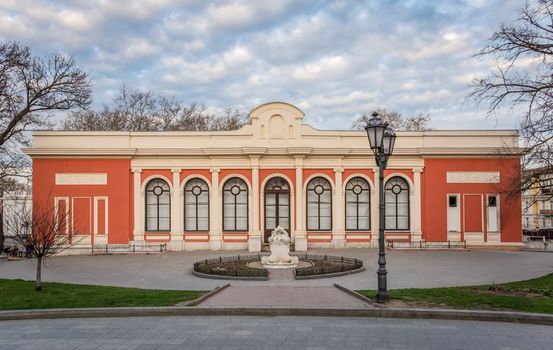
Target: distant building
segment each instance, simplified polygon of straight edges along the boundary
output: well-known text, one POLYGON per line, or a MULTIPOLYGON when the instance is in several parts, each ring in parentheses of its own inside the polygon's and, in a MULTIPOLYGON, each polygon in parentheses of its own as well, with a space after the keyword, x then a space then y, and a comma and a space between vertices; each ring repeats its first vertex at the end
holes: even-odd
POLYGON ((529 235, 542 235, 553 239, 553 168, 548 171, 544 171, 544 169, 537 169, 527 171, 539 174, 533 186, 522 194, 522 223, 524 234, 529 235))
MULTIPOLYGON (((6 224, 11 217, 22 212, 21 206, 25 206, 29 210, 32 204, 31 191, 31 182, 29 177, 13 177, 14 182, 7 191, 3 191, 0 195, 0 221, 2 226, 1 228, 8 239, 10 235, 10 233, 6 224)), ((21 172, 31 174, 30 169, 22 169, 21 172)), ((10 243, 9 238, 6 243, 10 243)))
MULTIPOLYGON (((276 102, 259 105, 250 113, 252 124, 233 131, 177 132, 90 132, 38 131, 33 133, 33 146, 23 151, 33 158, 33 201, 46 201, 56 209, 70 214, 66 222, 60 223, 59 233, 77 236, 84 247, 96 244, 167 243, 169 250, 220 250, 243 249, 259 251, 273 229, 279 225, 288 231, 298 252, 314 247, 375 247, 378 241, 378 171, 365 131, 339 130, 319 130, 302 123, 304 113, 292 104, 276 102)), ((468 246, 493 247, 519 249, 522 245, 520 196, 509 197, 501 193, 501 187, 512 182, 512 176, 520 176, 519 137, 515 130, 479 131, 431 131, 398 132, 395 151, 385 172, 384 184, 386 240, 420 242, 466 241, 468 246)))

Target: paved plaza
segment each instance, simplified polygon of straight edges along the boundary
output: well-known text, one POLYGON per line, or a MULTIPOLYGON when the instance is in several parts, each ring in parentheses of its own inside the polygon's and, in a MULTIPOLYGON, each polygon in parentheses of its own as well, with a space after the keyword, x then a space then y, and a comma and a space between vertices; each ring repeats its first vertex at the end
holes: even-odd
MULTIPOLYGON (((387 251, 389 278, 389 288, 458 286, 506 282, 542 276, 553 271, 553 255, 549 253, 542 253, 519 251, 474 251, 387 251)), ((193 261, 224 255, 249 254, 245 252, 228 252, 198 251, 191 252, 138 255, 61 256, 47 259, 43 272, 43 281, 135 287, 154 289, 174 289, 207 290, 223 285, 229 281, 198 278, 191 273, 193 261)), ((272 278, 268 281, 231 281, 233 286, 332 286, 335 282, 351 289, 376 289, 377 249, 361 249, 327 250, 317 249, 308 252, 356 257, 363 260, 366 270, 360 273, 329 279, 305 280, 295 280, 291 277, 272 278)), ((0 278, 18 278, 30 280, 34 279, 36 263, 33 259, 13 262, 0 261, 0 278)))
POLYGON ((400 319, 322 317, 290 317, 215 316, 211 317, 148 317, 34 320, 0 322, 0 350, 47 349, 145 349, 306 349, 467 349, 508 350, 518 349, 549 350, 553 341, 552 327, 536 325, 471 321, 400 319))

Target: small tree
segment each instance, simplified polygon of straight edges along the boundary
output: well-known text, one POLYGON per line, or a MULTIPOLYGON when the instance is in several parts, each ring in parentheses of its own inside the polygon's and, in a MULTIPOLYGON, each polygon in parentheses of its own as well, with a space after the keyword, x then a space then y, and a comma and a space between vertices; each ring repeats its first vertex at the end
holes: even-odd
MULTIPOLYGON (((422 131, 430 129, 427 125, 430 120, 429 115, 418 114, 414 116, 406 117, 397 112, 390 112, 385 109, 379 109, 375 110, 385 122, 387 122, 392 129, 398 131, 422 131)), ((359 130, 363 130, 371 116, 370 114, 364 114, 356 120, 352 125, 352 129, 359 130)))
MULTIPOLYGON (((49 208, 40 202, 34 201, 33 207, 23 205, 18 207, 12 215, 6 219, 6 227, 8 232, 17 243, 32 253, 37 260, 36 273, 35 290, 39 292, 42 288, 42 266, 45 258, 55 255, 69 248, 72 244, 76 243, 70 235, 65 233, 67 225, 68 213, 65 211, 55 211, 54 207, 49 208)), ((49 200, 44 203, 50 203, 49 200)))

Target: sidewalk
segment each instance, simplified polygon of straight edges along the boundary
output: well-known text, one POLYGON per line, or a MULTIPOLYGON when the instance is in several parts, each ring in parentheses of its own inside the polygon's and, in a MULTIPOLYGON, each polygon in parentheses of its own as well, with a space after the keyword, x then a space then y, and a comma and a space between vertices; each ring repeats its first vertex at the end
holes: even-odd
POLYGON ((244 287, 231 285, 208 299, 200 303, 197 307, 204 308, 264 308, 268 307, 275 308, 296 308, 311 309, 321 308, 346 309, 353 308, 357 309, 364 308, 374 308, 370 304, 347 293, 333 286, 312 287, 304 286, 300 287, 284 286, 258 286, 244 287))

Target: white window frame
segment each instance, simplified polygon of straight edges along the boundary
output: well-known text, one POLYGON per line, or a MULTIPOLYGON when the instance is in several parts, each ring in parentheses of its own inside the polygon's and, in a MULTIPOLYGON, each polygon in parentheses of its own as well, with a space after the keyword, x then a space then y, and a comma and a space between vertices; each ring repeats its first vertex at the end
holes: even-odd
POLYGON ((460 232, 461 230, 461 207, 460 194, 458 193, 449 193, 447 194, 446 195, 447 224, 447 231, 450 232, 460 232), (457 220, 457 230, 450 230, 450 222, 454 220, 455 219, 451 217, 454 214, 450 213, 454 210, 450 210, 449 203, 449 198, 451 197, 456 197, 457 199, 457 206, 455 212, 456 212, 457 220))
POLYGON ((486 226, 487 232, 500 232, 500 195, 498 194, 487 194, 486 197, 486 226), (496 230, 491 230, 490 227, 490 215, 489 198, 492 197, 492 196, 496 198, 496 207, 495 205, 496 211, 495 215, 496 217, 495 221, 496 225, 496 230))

